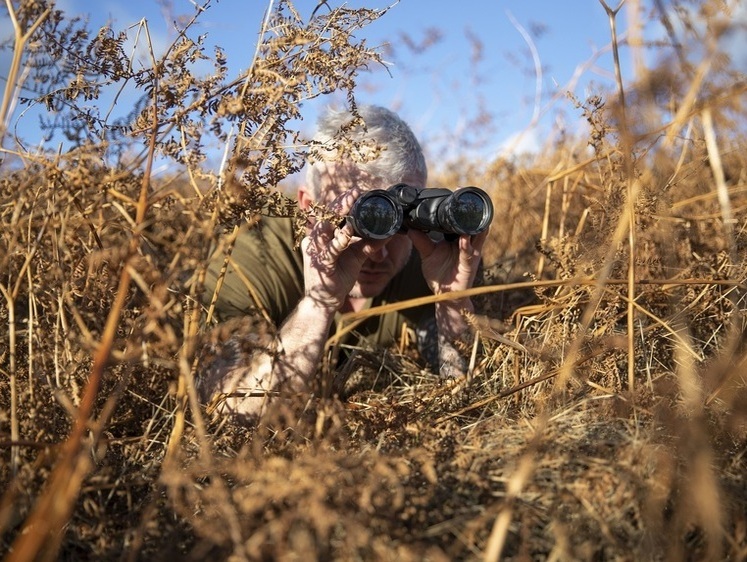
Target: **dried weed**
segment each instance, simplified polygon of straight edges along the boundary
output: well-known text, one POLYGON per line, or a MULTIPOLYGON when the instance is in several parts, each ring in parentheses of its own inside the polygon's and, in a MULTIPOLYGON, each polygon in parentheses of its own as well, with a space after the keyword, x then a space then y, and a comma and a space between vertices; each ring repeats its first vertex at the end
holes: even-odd
MULTIPOLYGON (((591 128, 587 147, 565 140, 531 161, 462 162, 434 181, 480 185, 493 195, 497 218, 486 248, 483 282, 471 291, 478 311, 470 320, 478 333, 469 377, 446 383, 428 371, 408 342, 389 350, 351 349, 350 382, 333 398, 288 399, 251 428, 204 416, 196 401, 191 361, 208 313, 196 304, 209 245, 230 245, 231 228, 245 219, 261 224, 261 213, 296 215, 295 207, 276 187, 314 151, 293 127, 303 101, 338 88, 347 91, 353 108, 357 71, 380 59, 351 33, 383 14, 322 5, 305 21, 290 2, 279 2, 260 30, 262 42, 247 73, 229 78, 223 53, 214 53, 215 74, 199 80, 190 69, 207 56, 188 25, 164 59, 136 71, 122 48, 124 36, 106 28, 91 37, 79 21, 68 22, 45 1, 8 5, 18 32, 13 47, 16 57, 0 113, 5 137, 21 62, 27 69, 34 100, 58 111, 45 126, 65 132, 72 148, 64 153, 5 148, 0 184, 0 326, 0 483, 0 550, 9 560, 58 559, 383 560, 744 560, 747 556, 747 396, 744 310, 747 266, 744 83, 732 76, 714 52, 707 68, 691 63, 678 43, 676 61, 666 60, 633 83, 573 103, 591 128), (127 82, 137 84, 144 96, 128 120, 117 121, 83 103, 127 82), (211 171, 204 157, 210 136, 229 146, 226 163, 211 171), (180 163, 183 174, 154 180, 149 163, 157 155, 180 163)), ((339 150, 366 152, 348 144, 341 130, 339 150)), ((709 17, 717 18, 721 4, 708 1, 709 17)))

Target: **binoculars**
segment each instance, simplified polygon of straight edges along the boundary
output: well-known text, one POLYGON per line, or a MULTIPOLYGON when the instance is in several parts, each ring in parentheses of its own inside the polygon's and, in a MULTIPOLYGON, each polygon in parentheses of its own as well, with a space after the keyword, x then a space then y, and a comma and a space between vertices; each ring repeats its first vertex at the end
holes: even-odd
POLYGON ((445 238, 455 238, 460 234, 474 235, 484 231, 493 219, 493 205, 486 192, 476 187, 464 187, 453 190, 438 188, 419 188, 401 183, 385 189, 377 189, 366 192, 355 202, 347 219, 359 237, 371 239, 384 239, 411 228, 427 232, 442 232, 445 238))

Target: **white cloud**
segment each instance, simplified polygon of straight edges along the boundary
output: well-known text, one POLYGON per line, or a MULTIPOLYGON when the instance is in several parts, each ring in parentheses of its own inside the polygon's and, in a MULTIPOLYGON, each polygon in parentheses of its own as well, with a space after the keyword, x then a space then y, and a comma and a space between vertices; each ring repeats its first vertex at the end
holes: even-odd
POLYGON ((542 149, 542 142, 536 127, 513 133, 500 144, 498 150, 499 155, 503 158, 508 158, 526 155, 536 154, 542 149))

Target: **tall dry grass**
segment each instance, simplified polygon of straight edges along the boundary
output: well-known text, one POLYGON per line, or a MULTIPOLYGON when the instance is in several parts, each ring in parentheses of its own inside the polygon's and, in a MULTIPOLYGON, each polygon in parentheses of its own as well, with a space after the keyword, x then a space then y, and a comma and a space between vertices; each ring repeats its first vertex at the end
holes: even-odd
MULTIPOLYGON (((307 145, 294 126, 305 100, 335 89, 344 89, 353 105, 358 71, 379 57, 351 33, 383 14, 321 5, 310 18, 279 2, 259 25, 262 40, 245 75, 230 76, 222 53, 206 54, 189 21, 171 50, 142 70, 133 69, 122 34, 104 29, 94 36, 44 2, 7 4, 14 29, 13 60, 2 103, 3 161, 0 182, 0 326, 0 453, 2 551, 8 560, 155 559, 464 560, 529 559, 572 560, 742 560, 747 558, 747 451, 744 329, 745 253, 745 83, 716 49, 723 8, 719 2, 702 3, 703 17, 712 21, 700 59, 694 59, 680 36, 661 49, 662 59, 627 83, 621 71, 620 6, 599 5, 608 14, 617 80, 615 90, 568 102, 588 125, 587 139, 562 138, 539 156, 519 160, 465 161, 436 172, 435 184, 479 184, 493 195, 496 211, 481 284, 470 291, 477 306, 469 376, 447 384, 425 369, 407 340, 389 350, 357 349, 343 369, 351 376, 342 396, 280 403, 258 426, 241 427, 203 415, 194 393, 194 352, 208 321, 198 299, 209 243, 229 244, 236 225, 264 213, 295 213, 276 185, 302 165, 307 145), (47 124, 67 134, 67 150, 31 149, 13 141, 12 108, 24 97, 54 109, 47 124), (134 85, 144 94, 131 116, 113 121, 105 107, 89 108, 103 90, 134 85), (152 165, 168 159, 180 164, 178 175, 155 178, 152 165), (191 70, 202 57, 214 57, 216 73, 201 79, 191 70), (205 147, 215 139, 227 147, 221 163, 206 161, 205 147)), ((653 11, 670 28, 667 12, 653 11)), ((148 47, 147 25, 138 37, 148 47)))

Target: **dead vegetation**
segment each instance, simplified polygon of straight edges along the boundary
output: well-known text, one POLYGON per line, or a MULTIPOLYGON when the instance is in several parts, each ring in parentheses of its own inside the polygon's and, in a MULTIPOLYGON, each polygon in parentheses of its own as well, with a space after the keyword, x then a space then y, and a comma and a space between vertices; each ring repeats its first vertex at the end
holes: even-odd
MULTIPOLYGON (((164 58, 135 71, 123 49, 124 37, 109 29, 91 35, 43 2, 8 3, 17 34, 1 115, 5 144, 0 182, 0 411, 1 551, 8 560, 205 560, 743 560, 747 558, 747 407, 745 331, 747 162, 743 76, 733 74, 713 46, 722 27, 712 25, 701 61, 690 59, 684 42, 673 40, 666 61, 616 90, 575 102, 578 118, 589 121, 588 139, 565 139, 530 161, 463 162, 434 179, 442 185, 478 184, 492 194, 497 212, 482 285, 474 289, 477 335, 469 378, 446 385, 426 370, 406 343, 394 350, 356 350, 344 397, 284 402, 256 427, 244 428, 206 417, 195 402, 192 357, 208 315, 196 303, 209 242, 229 238, 234 224, 260 213, 291 213, 294 207, 274 187, 302 164, 306 144, 293 125, 304 100, 335 89, 346 90, 353 105, 357 71, 378 56, 350 33, 382 14, 323 5, 308 19, 284 1, 262 27, 262 42, 247 74, 230 78, 221 53, 205 54, 189 26, 164 58), (71 145, 65 152, 28 149, 12 143, 11 102, 17 97, 46 102, 71 145), (144 94, 134 114, 116 122, 82 102, 131 82, 144 94), (153 179, 153 158, 173 158, 184 171, 170 179, 153 179), (229 146, 227 162, 211 169, 204 156, 211 138, 229 146), (213 56, 216 74, 199 79, 189 71, 195 61, 213 56), (13 88, 24 67, 33 96, 13 88)), ((700 5, 704 18, 722 22, 721 2, 700 5)))

